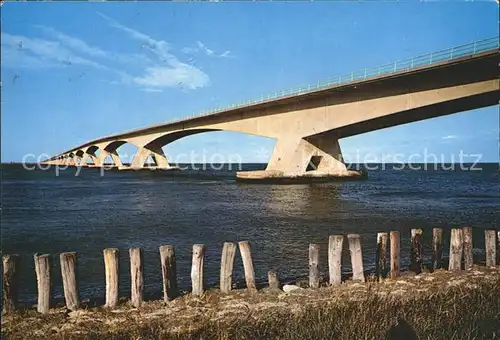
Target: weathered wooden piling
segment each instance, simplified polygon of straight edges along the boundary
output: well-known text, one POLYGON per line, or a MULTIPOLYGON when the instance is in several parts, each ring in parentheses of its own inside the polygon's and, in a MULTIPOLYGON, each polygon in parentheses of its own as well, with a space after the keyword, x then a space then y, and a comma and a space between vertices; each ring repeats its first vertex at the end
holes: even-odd
POLYGON ((142 252, 140 248, 129 248, 130 263, 131 283, 131 302, 133 306, 137 308, 140 307, 143 302, 143 296, 144 284, 143 277, 142 252))
POLYGON ((312 288, 319 288, 319 279, 320 281, 319 274, 319 245, 317 244, 309 244, 309 286, 312 288))
POLYGON ((387 273, 387 260, 386 256, 387 252, 388 234, 387 232, 377 233, 377 238, 376 263, 376 276, 379 281, 385 277, 387 273))
POLYGON ((60 254, 60 262, 61 272, 63 284, 64 296, 67 309, 73 311, 79 308, 80 302, 76 270, 77 256, 76 252, 65 252, 60 254))
POLYGON ((192 265, 191 272, 192 290, 192 294, 196 296, 201 296, 204 291, 204 272, 203 274, 204 264, 205 246, 202 244, 193 244, 192 265))
POLYGON ((246 241, 240 241, 238 244, 243 263, 244 268, 245 278, 247 289, 251 292, 256 292, 255 276, 252 257, 251 254, 250 244, 246 241))
POLYGON ((353 274, 353 281, 359 281, 363 282, 365 281, 363 265, 363 261, 361 243, 359 234, 348 234, 347 236, 349 247, 351 257, 351 261, 353 274))
POLYGON ((423 246, 421 237, 423 232, 422 229, 411 229, 411 253, 410 260, 411 258, 410 266, 410 270, 417 274, 421 273, 423 269, 423 246))
POLYGON ((400 235, 399 231, 391 231, 390 234, 390 267, 391 272, 390 274, 391 278, 395 278, 399 276, 400 274, 400 235))
POLYGON ((440 228, 433 228, 433 241, 432 245, 433 249, 432 258, 432 269, 434 270, 442 268, 442 238, 443 230, 440 228))
POLYGON ((175 254, 175 250, 174 246, 169 245, 165 245, 159 247, 162 271, 163 293, 163 297, 165 302, 169 301, 176 297, 178 293, 177 283, 176 260, 175 254))
POLYGON ((329 281, 330 285, 337 285, 341 284, 341 262, 343 242, 344 237, 341 235, 333 235, 329 237, 328 257, 329 273, 329 281))
POLYGON ((43 314, 48 313, 50 308, 51 292, 51 263, 49 254, 35 254, 34 257, 35 268, 37 279, 37 286, 38 296, 37 311, 43 314))
POLYGON ((497 242, 496 253, 497 261, 496 259, 496 264, 500 266, 500 230, 498 230, 497 233, 497 242))
MULTIPOLYGON (((387 275, 387 248, 390 241, 390 278, 397 278, 400 274, 400 231, 377 233, 376 268, 376 275, 379 280, 387 275)), ((462 258, 465 270, 471 270, 473 266, 473 227, 451 228, 449 267, 450 272, 462 270, 462 258)), ((60 263, 65 302, 68 310, 77 310, 80 306, 80 301, 77 277, 77 254, 73 252, 60 253, 60 263)), ((4 255, 2 259, 3 265, 3 314, 16 310, 18 302, 19 278, 19 255, 4 255)), ((35 254, 34 259, 37 282, 38 300, 37 307, 38 313, 48 313, 51 306, 51 259, 49 254, 35 254)), ((119 251, 115 248, 108 248, 103 250, 105 269, 106 291, 106 307, 113 308, 117 307, 119 296, 119 251)), ((178 296, 177 286, 176 263, 174 247, 168 245, 159 247, 162 269, 164 300, 168 301, 178 296)), ((131 281, 131 304, 139 308, 143 302, 144 283, 142 250, 138 248, 129 248, 131 281)), ((331 235, 328 242, 328 253, 329 281, 331 285, 341 284, 341 260, 344 235, 331 235)), ((232 275, 236 253, 236 243, 225 242, 222 250, 220 274, 220 288, 222 293, 230 293, 232 286, 232 275)), ((202 244, 194 244, 193 249, 191 275, 193 296, 201 296, 204 292, 204 259, 206 247, 202 244)), ((354 281, 365 281, 360 234, 347 234, 354 281)), ((411 229, 411 260, 410 269, 418 274, 423 270, 423 234, 421 229, 411 229)), ((246 240, 238 243, 243 262, 247 289, 252 292, 256 292, 255 275, 250 246, 246 240)), ((498 264, 500 233, 495 230, 485 230, 486 267, 492 267, 498 264)), ((319 257, 320 245, 310 243, 309 248, 309 286, 314 289, 319 288, 320 284, 319 257)), ((432 269, 442 268, 443 232, 442 228, 433 228, 432 237, 432 269)), ((269 289, 278 290, 280 286, 278 273, 272 269, 268 271, 269 289)))
POLYGON ((279 282, 278 275, 276 270, 273 269, 268 271, 268 280, 269 288, 275 290, 279 289, 279 282))
POLYGON ((13 254, 15 255, 4 255, 2 259, 3 265, 3 304, 2 313, 10 313, 16 310, 18 305, 19 280, 20 262, 20 256, 13 254))
POLYGON ((109 308, 114 308, 117 306, 119 297, 119 250, 116 248, 107 248, 103 250, 105 269, 106 291, 106 301, 105 306, 109 308))
POLYGON ((232 277, 234 262, 236 251, 236 245, 231 242, 225 242, 223 246, 222 254, 221 258, 220 281, 220 289, 222 293, 230 293, 232 286, 232 277))
POLYGON ((452 228, 451 231, 450 245, 449 268, 447 268, 451 271, 457 271, 461 270, 461 265, 463 253, 463 230, 460 228, 452 228))
POLYGON ((466 270, 471 270, 473 265, 473 249, 472 232, 472 228, 470 227, 464 227, 463 229, 462 227, 463 233, 463 247, 464 269, 466 270))
POLYGON ((485 239, 486 261, 486 266, 489 267, 494 267, 496 264, 496 251, 497 253, 496 244, 496 234, 495 230, 485 230, 485 239))

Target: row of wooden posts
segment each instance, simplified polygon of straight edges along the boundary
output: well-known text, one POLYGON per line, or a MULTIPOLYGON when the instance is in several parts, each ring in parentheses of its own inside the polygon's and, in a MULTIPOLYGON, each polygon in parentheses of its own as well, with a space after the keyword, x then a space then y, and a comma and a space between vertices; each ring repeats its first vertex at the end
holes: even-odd
MULTIPOLYGON (((396 231, 378 233, 377 238, 376 265, 375 276, 379 279, 386 277, 387 247, 390 240, 390 277, 394 278, 400 275, 400 233, 396 231)), ((451 229, 449 260, 448 269, 453 271, 462 270, 462 260, 465 271, 471 269, 473 264, 472 243, 472 227, 451 229)), ((19 272, 19 255, 4 255, 3 260, 3 313, 16 310, 18 303, 19 272)), ((76 252, 60 253, 60 263, 66 307, 70 310, 79 309, 80 301, 76 270, 76 252)), ((37 310, 41 313, 49 313, 51 297, 51 266, 49 254, 35 254, 34 259, 37 282, 38 297, 37 310)), ((108 248, 103 250, 105 269, 106 293, 106 307, 113 308, 117 307, 119 296, 119 251, 115 248, 108 248)), ((175 252, 173 246, 166 245, 159 248, 162 271, 164 300, 168 301, 178 296, 175 252)), ((144 283, 142 252, 140 248, 129 248, 131 279, 131 304, 137 308, 142 304, 144 283)), ((337 285, 341 283, 341 261, 344 235, 329 236, 328 253, 329 285, 337 285)), ((202 244, 194 244, 192 252, 192 265, 191 269, 192 295, 201 296, 204 291, 204 256, 206 247, 202 244)), ((225 242, 222 251, 220 275, 220 289, 222 293, 228 293, 232 287, 233 266, 237 248, 235 243, 225 242)), ((347 237, 351 260, 353 280, 365 281, 360 234, 349 234, 347 237)), ((257 291, 250 245, 246 240, 238 243, 243 264, 246 286, 250 292, 257 291)), ((411 229, 411 260, 410 269, 418 274, 423 270, 422 229, 411 229)), ((314 288, 320 287, 319 254, 319 244, 309 244, 309 287, 314 288)), ((433 232, 431 270, 442 268, 442 251, 443 229, 434 227, 433 232)), ((496 266, 496 230, 485 230, 486 266, 496 266)), ((279 288, 278 273, 271 269, 268 273, 269 286, 275 289, 279 288)))

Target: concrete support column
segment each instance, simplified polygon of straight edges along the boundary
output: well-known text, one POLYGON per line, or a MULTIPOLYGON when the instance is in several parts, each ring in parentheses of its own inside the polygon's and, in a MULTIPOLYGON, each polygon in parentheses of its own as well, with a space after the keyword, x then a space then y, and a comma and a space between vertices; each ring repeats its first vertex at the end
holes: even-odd
POLYGON ((161 147, 159 147, 152 151, 152 157, 157 167, 158 166, 160 168, 169 168, 170 166, 168 162, 168 160, 161 147))
POLYGON ((76 155, 77 159, 76 161, 78 166, 83 167, 81 166, 86 166, 86 163, 84 163, 84 156, 77 156, 76 155))
POLYGON ((89 156, 87 155, 89 154, 84 153, 81 158, 80 161, 81 166, 87 166, 87 160, 89 156))
POLYGON ((108 155, 110 155, 113 161, 114 165, 118 167, 122 167, 123 165, 120 159, 118 154, 117 154, 116 150, 111 151, 103 150, 102 150, 99 156, 99 164, 101 164, 101 166, 104 166, 105 161, 108 155))
POLYGON ((82 158, 81 159, 81 164, 83 164, 83 166, 90 166, 87 164, 87 160, 90 158, 92 161, 94 166, 98 167, 102 165, 99 158, 93 153, 91 153, 85 152, 82 158))
POLYGON ((131 168, 135 169, 139 169, 143 168, 147 158, 151 155, 154 162, 157 167, 162 168, 169 168, 170 166, 168 160, 163 151, 160 147, 148 146, 144 146, 139 148, 132 161, 131 168))
POLYGON ((302 138, 291 136, 285 136, 277 140, 275 148, 265 171, 270 171, 281 172, 285 175, 302 175, 310 171, 320 174, 331 175, 342 175, 346 173, 347 169, 343 161, 339 144, 337 139, 330 134, 322 134, 302 138))
POLYGON ((112 158, 115 165, 115 166, 120 167, 124 166, 123 165, 119 156, 117 152, 115 151, 111 152, 110 153, 112 158))

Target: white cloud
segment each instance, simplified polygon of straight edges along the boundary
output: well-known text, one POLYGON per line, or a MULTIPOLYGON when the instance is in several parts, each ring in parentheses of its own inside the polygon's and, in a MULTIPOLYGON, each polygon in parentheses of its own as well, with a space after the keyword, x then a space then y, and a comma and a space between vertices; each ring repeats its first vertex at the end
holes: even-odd
POLYGON ((160 93, 164 91, 162 89, 150 88, 144 88, 142 89, 141 90, 141 91, 146 92, 160 93))
POLYGON ((186 87, 190 89, 194 89, 202 87, 208 84, 209 80, 208 76, 197 68, 184 64, 176 67, 155 67, 147 68, 144 76, 133 78, 134 82, 140 85, 155 87, 186 87))
POLYGON ((455 135, 454 135, 446 135, 448 136, 443 136, 442 139, 444 140, 455 139, 459 137, 455 135))
POLYGON ((214 51, 205 46, 202 42, 198 41, 197 44, 198 48, 202 51, 207 55, 210 56, 214 55, 214 51))
POLYGON ((185 47, 181 49, 182 52, 188 54, 193 54, 197 52, 199 50, 196 48, 189 47, 185 47))
POLYGON ((93 57, 99 57, 115 61, 126 64, 142 64, 151 62, 152 61, 143 54, 126 54, 113 52, 104 50, 98 47, 88 45, 87 43, 80 39, 69 36, 53 28, 40 25, 34 25, 43 32, 55 38, 60 42, 75 51, 83 53, 93 57))
MULTIPOLYGON (((64 64, 53 61, 45 60, 37 56, 32 55, 28 54, 21 50, 12 47, 2 42, 1 56, 2 66, 8 67, 31 68, 65 67, 64 64)), ((3 41, 6 35, 2 34, 2 39, 3 41)))
MULTIPOLYGON (((123 31, 131 38, 139 42, 141 49, 145 52, 133 54, 113 52, 90 44, 76 37, 70 36, 53 28, 39 25, 35 26, 43 38, 9 34, 4 32, 1 34, 2 42, 2 65, 9 67, 45 68, 75 66, 88 67, 106 71, 114 75, 114 79, 102 80, 114 84, 122 84, 139 86, 142 91, 151 92, 161 92, 163 88, 172 87, 178 87, 190 89, 197 89, 208 85, 210 81, 209 76, 199 68, 191 64, 192 58, 185 63, 172 53, 170 44, 163 40, 155 40, 147 35, 123 25, 113 19, 98 13, 112 27, 123 31), (129 67, 117 67, 116 62, 129 67)), ((206 55, 227 57, 231 53, 227 51, 220 55, 216 55, 214 51, 205 46, 202 42, 197 42, 195 49, 186 48, 182 50, 186 53, 193 53, 197 51, 203 51, 206 55)))
POLYGON ((6 33, 1 33, 2 53, 2 64, 6 64, 6 66, 33 67, 61 67, 73 65, 79 65, 102 69, 107 68, 97 62, 78 56, 57 41, 34 38, 30 38, 18 35, 13 35, 6 33))
POLYGON ((169 43, 163 40, 156 40, 147 35, 123 25, 111 18, 101 13, 97 13, 107 21, 110 26, 123 31, 128 34, 131 38, 141 42, 141 47, 146 49, 155 55, 160 63, 144 69, 145 75, 134 77, 130 80, 136 84, 150 88, 165 87, 182 87, 192 89, 203 87, 209 84, 209 77, 201 70, 191 65, 182 62, 174 55, 170 51, 170 47, 169 43))
POLYGON ((89 46, 88 44, 81 40, 77 38, 71 37, 60 32, 50 27, 39 25, 35 25, 35 27, 49 34, 54 37, 63 44, 73 49, 74 50, 82 52, 91 56, 102 57, 106 57, 108 53, 100 48, 96 47, 89 46))
MULTIPOLYGON (((89 67, 105 71, 113 74, 119 78, 121 83, 131 83, 131 76, 122 70, 107 66, 103 64, 103 60, 96 60, 97 56, 115 60, 120 60, 124 62, 142 60, 144 65, 146 59, 142 58, 140 59, 106 51, 96 47, 91 46, 79 39, 68 36, 51 28, 37 26, 46 32, 50 31, 55 40, 50 40, 38 38, 34 38, 18 35, 13 35, 3 32, 1 35, 2 50, 1 50, 3 66, 14 68, 29 68, 38 69, 76 66, 89 67), (81 53, 89 55, 84 57, 81 53)), ((115 79, 108 82, 117 82, 115 79)))
POLYGON ((225 58, 230 58, 234 56, 230 53, 232 52, 228 50, 220 54, 217 53, 213 50, 207 47, 203 42, 199 41, 197 41, 195 47, 185 47, 181 50, 183 53, 190 54, 202 53, 208 56, 218 57, 225 58))

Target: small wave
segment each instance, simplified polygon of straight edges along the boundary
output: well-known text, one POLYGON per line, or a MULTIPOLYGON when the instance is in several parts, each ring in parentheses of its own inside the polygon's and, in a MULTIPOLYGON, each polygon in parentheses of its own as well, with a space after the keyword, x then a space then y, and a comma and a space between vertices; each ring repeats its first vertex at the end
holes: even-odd
POLYGON ((427 195, 429 194, 428 192, 420 191, 391 191, 387 192, 377 192, 370 194, 370 196, 379 197, 384 196, 382 197, 402 196, 410 196, 423 194, 427 195))
POLYGON ((462 198, 476 198, 493 199, 500 199, 500 196, 498 195, 479 194, 478 194, 461 194, 463 195, 458 195, 455 197, 462 198))

